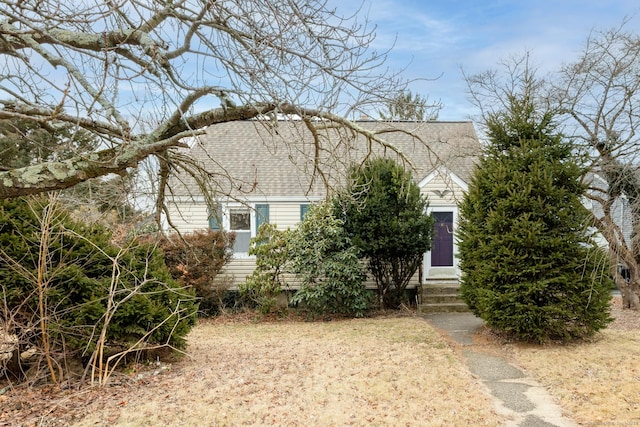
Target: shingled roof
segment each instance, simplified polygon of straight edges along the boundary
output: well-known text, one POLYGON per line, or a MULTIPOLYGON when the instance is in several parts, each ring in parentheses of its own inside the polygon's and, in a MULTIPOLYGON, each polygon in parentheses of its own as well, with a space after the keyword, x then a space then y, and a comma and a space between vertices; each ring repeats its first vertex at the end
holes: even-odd
MULTIPOLYGON (((367 155, 374 156, 386 155, 402 161, 401 153, 411 162, 413 177, 418 183, 437 168, 443 166, 465 181, 469 179, 481 149, 473 124, 467 121, 454 122, 434 121, 423 122, 403 121, 355 121, 356 125, 385 141, 385 147, 374 141, 370 143, 364 136, 339 128, 321 128, 318 134, 322 142, 320 147, 314 144, 312 135, 302 121, 291 120, 271 121, 251 120, 228 122, 209 127, 204 135, 199 136, 189 154, 198 160, 206 170, 214 173, 213 179, 219 193, 238 197, 252 195, 289 197, 302 196, 325 196, 327 183, 331 186, 341 184, 348 166, 356 162, 362 162, 367 155)), ((173 189, 176 195, 189 193, 185 187, 178 185, 173 189)), ((183 177, 186 186, 195 185, 183 177)))

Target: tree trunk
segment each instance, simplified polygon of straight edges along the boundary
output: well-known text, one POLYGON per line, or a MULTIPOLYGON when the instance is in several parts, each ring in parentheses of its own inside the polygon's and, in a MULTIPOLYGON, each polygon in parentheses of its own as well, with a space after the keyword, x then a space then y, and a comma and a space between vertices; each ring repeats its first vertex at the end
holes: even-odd
POLYGON ((622 300, 622 305, 624 309, 640 310, 640 294, 639 290, 640 288, 638 280, 628 283, 624 280, 624 285, 620 285, 620 283, 617 283, 619 288, 621 292, 622 300))
POLYGON ((638 277, 638 268, 629 268, 631 277, 630 277, 628 282, 616 269, 614 279, 622 297, 622 308, 633 310, 640 310, 640 277, 638 277))

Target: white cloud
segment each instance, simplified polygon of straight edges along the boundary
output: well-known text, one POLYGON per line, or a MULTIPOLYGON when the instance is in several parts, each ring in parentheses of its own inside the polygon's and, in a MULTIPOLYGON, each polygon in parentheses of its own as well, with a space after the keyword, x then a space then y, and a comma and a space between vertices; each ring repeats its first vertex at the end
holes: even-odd
POLYGON ((362 19, 366 15, 371 23, 377 26, 377 37, 372 47, 380 53, 392 48, 387 65, 396 70, 403 70, 407 79, 442 77, 435 81, 417 81, 412 89, 435 100, 440 99, 446 104, 440 118, 453 120, 466 119, 473 110, 466 98, 466 86, 459 67, 472 74, 498 67, 498 61, 529 51, 533 62, 543 74, 557 70, 563 64, 577 58, 590 31, 595 28, 608 28, 620 25, 625 17, 635 16, 626 28, 640 34, 640 6, 636 0, 538 0, 534 1, 506 0, 479 1, 473 0, 367 0, 358 1, 328 0, 340 13, 349 14, 360 8, 362 19))
MULTIPOLYGON (((528 51, 541 73, 551 72, 577 57, 591 29, 619 26, 625 16, 640 15, 640 7, 635 0, 565 0, 561 2, 553 0, 539 0, 535 2, 508 0, 481 2, 474 0, 389 0, 375 1, 371 0, 364 3, 363 12, 367 12, 371 22, 377 25, 378 36, 374 48, 384 50, 395 44, 389 58, 389 66, 398 69, 405 67, 406 78, 432 78, 444 74, 438 81, 416 83, 416 90, 435 99, 441 98, 445 105, 441 118, 456 119, 455 114, 463 114, 465 120, 471 110, 466 98, 466 86, 460 71, 460 66, 472 74, 497 67, 499 61, 528 51)), ((626 28, 640 33, 640 16, 636 16, 626 28)))

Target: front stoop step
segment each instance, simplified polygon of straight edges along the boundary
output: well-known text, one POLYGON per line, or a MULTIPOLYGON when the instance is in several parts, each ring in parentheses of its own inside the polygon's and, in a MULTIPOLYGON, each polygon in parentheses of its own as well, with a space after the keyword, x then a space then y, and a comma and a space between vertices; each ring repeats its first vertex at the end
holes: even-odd
POLYGON ((461 302, 459 303, 438 304, 424 303, 420 304, 418 307, 419 312, 424 313, 436 313, 455 312, 457 313, 470 312, 470 311, 466 303, 461 302))
POLYGON ((452 312, 470 312, 468 306, 459 298, 459 285, 457 281, 443 281, 441 282, 428 282, 422 286, 422 300, 418 307, 419 311, 425 313, 452 312))

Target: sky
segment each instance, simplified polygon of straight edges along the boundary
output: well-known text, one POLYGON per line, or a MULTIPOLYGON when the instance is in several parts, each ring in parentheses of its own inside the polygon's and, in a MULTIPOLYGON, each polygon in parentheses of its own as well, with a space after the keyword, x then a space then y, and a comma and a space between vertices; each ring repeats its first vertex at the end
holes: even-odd
POLYGON ((475 111, 467 96, 467 88, 461 70, 470 75, 499 68, 499 62, 529 52, 531 61, 539 73, 546 74, 558 69, 563 64, 577 59, 591 31, 607 29, 620 26, 625 18, 631 18, 624 28, 640 34, 640 3, 636 0, 522 0, 518 1, 446 0, 330 0, 340 12, 350 13, 362 6, 361 13, 368 15, 369 21, 377 26, 376 39, 372 47, 378 51, 390 50, 387 65, 395 70, 404 69, 403 76, 408 79, 423 79, 408 86, 412 91, 433 100, 440 100, 444 105, 438 118, 442 120, 469 120, 475 111))

